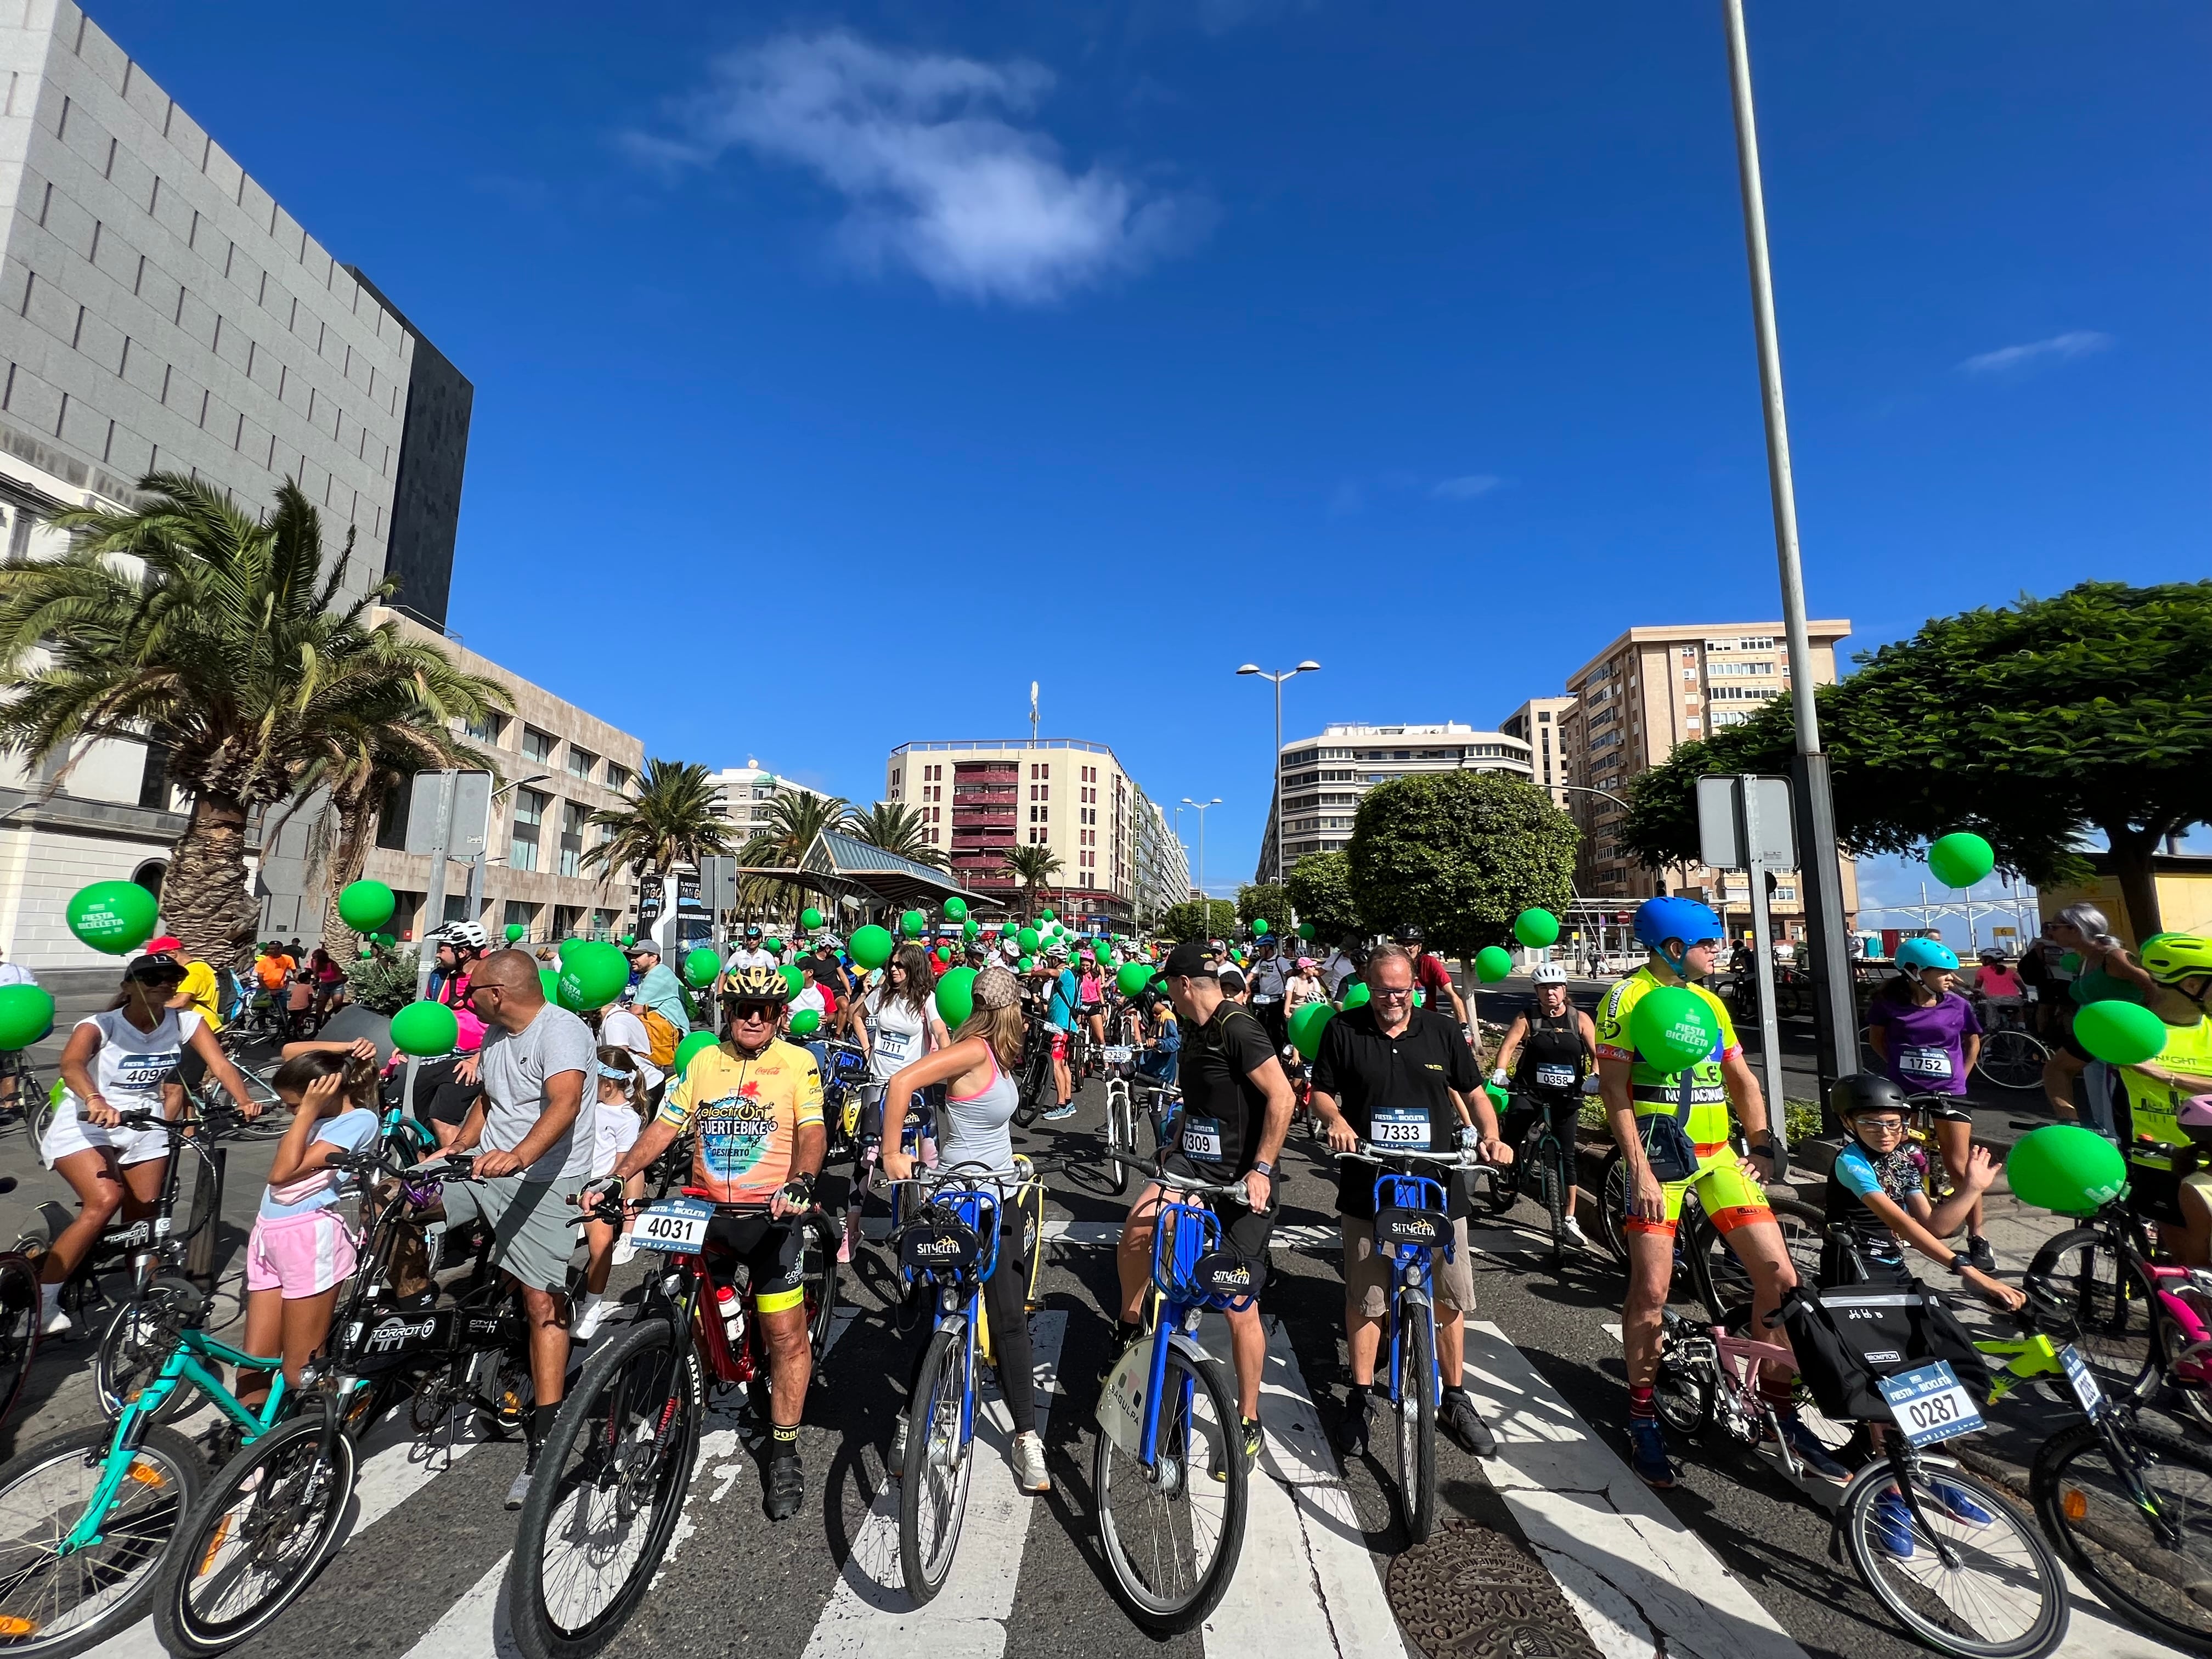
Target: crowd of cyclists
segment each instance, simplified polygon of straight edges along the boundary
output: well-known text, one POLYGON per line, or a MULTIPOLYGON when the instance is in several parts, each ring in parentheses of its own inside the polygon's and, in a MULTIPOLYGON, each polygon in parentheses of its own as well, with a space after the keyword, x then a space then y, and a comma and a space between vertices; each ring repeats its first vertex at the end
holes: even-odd
MULTIPOLYGON (((1376 1413, 1396 1408, 1407 1224, 1384 1182, 1428 1182, 1442 1219, 1419 1300, 1432 1311, 1436 1424, 1479 1458, 1496 1455, 1496 1435, 1463 1383, 1466 1319, 1475 1305, 1469 1217, 1540 1122, 1569 1153, 1564 1243, 1589 1250, 1573 1152, 1599 1121, 1622 1166, 1624 1434, 1630 1467, 1656 1489, 1678 1480, 1657 1399, 1686 1209, 1701 1217, 1740 1264, 1753 1326, 1771 1346, 1758 1378, 1767 1433, 1816 1478, 1843 1483, 1853 1472, 1808 1420, 1783 1310, 1803 1278, 1766 1195, 1790 1161, 1726 1004, 1708 988, 1725 936, 1715 913, 1689 898, 1655 897, 1634 915, 1644 962, 1578 1008, 1564 962, 1534 962, 1530 997, 1499 1029, 1477 1023, 1462 986, 1413 927, 1310 955, 1305 941, 1016 937, 945 923, 866 964, 834 933, 784 948, 760 924, 742 927, 706 983, 638 939, 625 993, 581 1013, 546 998, 540 959, 463 921, 439 930, 428 999, 453 1013, 453 1052, 412 1066, 370 1033, 288 1031, 270 1084, 291 1116, 246 1247, 246 1348, 302 1388, 362 1253, 359 1212, 377 1190, 380 1139, 412 1120, 416 1170, 434 1172, 388 1291, 395 1310, 438 1305, 429 1239, 475 1236, 517 1298, 526 1334, 526 1459, 507 1504, 522 1509, 574 1374, 573 1351, 605 1339, 614 1269, 635 1260, 654 1181, 710 1207, 696 1246, 739 1278, 766 1369, 760 1437, 767 1516, 788 1522, 807 1502, 799 1439, 814 1365, 818 1284, 867 1245, 865 1219, 888 1194, 947 1170, 1018 1184, 1037 1177, 1012 1139, 1018 1124, 1066 1124, 1090 1078, 1151 1091, 1156 1146, 1120 1230, 1105 1385, 1146 1338, 1170 1219, 1200 1190, 1211 1196, 1212 1251, 1242 1264, 1241 1295, 1223 1297, 1237 1417, 1227 1450, 1249 1472, 1261 1450, 1267 1261, 1285 1193, 1284 1147, 1299 1124, 1334 1158, 1346 1383, 1334 1434, 1347 1459, 1367 1452, 1376 1413), (1700 1002, 1713 1040, 1700 1059, 1668 1065, 1638 1048, 1638 1004, 1680 990, 1700 1002), (811 1251, 809 1218, 828 1214, 835 1259, 811 1251)), ((1999 1279, 1983 1218, 1997 1169, 1966 1103, 1981 1024, 1947 946, 1908 940, 1869 1008, 1871 1060, 1828 1096, 1845 1133, 1827 1181, 1823 1282, 1911 1282, 1910 1251, 2001 1309, 2019 1309, 2023 1293, 1999 1279)), ((213 1079, 249 1116, 261 1109, 213 1032, 211 994, 173 939, 129 963, 116 1004, 70 1031, 39 1151, 80 1203, 40 1261, 45 1334, 68 1333, 57 1291, 117 1213, 149 1204, 187 1076, 213 1079)), ((2168 933, 2128 951, 2095 915, 2068 915, 2069 942, 2169 1033, 2156 1061, 2112 1068, 2117 1139, 2171 1176, 2143 1185, 2161 1246, 2183 1269, 2212 1269, 2212 939, 2168 933)), ((996 1207, 995 1269, 982 1287, 990 1343, 1002 1375, 1027 1375, 1036 1237, 1012 1203, 996 1207)), ((1039 1496, 1053 1486, 1028 1388, 1004 1389, 1017 1487, 1039 1496)), ((255 981, 314 1016, 325 956, 269 946, 255 981)), ((1988 1522, 1972 1493, 1936 1480, 1931 1498, 1960 1526, 1988 1522)), ((886 1455, 896 1478, 933 1428, 906 1413, 886 1455)), ((1911 1553, 1914 1519, 1898 1505, 1881 1515, 1893 1553, 1911 1553)), ((240 1379, 240 1399, 266 1396, 267 1376, 240 1379)), ((1981 988, 2004 994, 2002 962, 1981 988)))

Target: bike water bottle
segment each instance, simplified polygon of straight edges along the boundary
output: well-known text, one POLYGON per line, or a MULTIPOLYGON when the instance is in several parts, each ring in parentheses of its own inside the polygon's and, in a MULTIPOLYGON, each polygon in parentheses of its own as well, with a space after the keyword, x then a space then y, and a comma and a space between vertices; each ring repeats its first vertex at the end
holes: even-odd
POLYGON ((744 1331, 744 1319, 742 1303, 733 1286, 725 1285, 716 1287, 716 1302, 728 1346, 733 1353, 742 1346, 744 1331))

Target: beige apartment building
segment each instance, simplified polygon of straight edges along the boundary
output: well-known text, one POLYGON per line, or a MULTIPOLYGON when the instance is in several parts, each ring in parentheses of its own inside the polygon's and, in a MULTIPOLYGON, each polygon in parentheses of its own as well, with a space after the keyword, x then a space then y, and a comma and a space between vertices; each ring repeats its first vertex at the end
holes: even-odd
POLYGON ((1564 739, 1564 720, 1577 701, 1571 696, 1529 699, 1499 725, 1500 732, 1528 745, 1532 781, 1547 788, 1555 804, 1564 808, 1568 805, 1568 795, 1563 787, 1569 780, 1564 739))
MULTIPOLYGON (((1640 773, 1667 760, 1679 744, 1746 720, 1792 686, 1780 622, 1631 628, 1567 679, 1568 700, 1534 700, 1523 708, 1533 714, 1551 704, 1568 769, 1564 782, 1604 793, 1570 793, 1568 806, 1583 833, 1576 883, 1581 897, 1632 904, 1663 890, 1700 898, 1723 913, 1734 938, 1749 929, 1748 894, 1741 872, 1721 873, 1692 863, 1654 872, 1639 864, 1620 840, 1622 808, 1605 795, 1626 797, 1629 784, 1640 773)), ((1815 684, 1835 682, 1837 646, 1850 632, 1849 620, 1830 619, 1808 623, 1815 684)), ((1796 939, 1805 933, 1803 899, 1794 872, 1779 877, 1772 904, 1777 936, 1796 939)), ((1849 921, 1857 911, 1855 867, 1848 858, 1843 864, 1844 908, 1849 921)))
MULTIPOLYGON (((1376 785, 1413 774, 1462 770, 1497 771, 1528 780, 1533 770, 1526 741, 1504 732, 1480 731, 1462 722, 1419 724, 1330 723, 1319 735, 1286 742, 1279 755, 1278 793, 1283 810, 1282 863, 1291 870, 1306 855, 1340 850, 1349 843, 1358 803, 1376 785)), ((1272 803, 1255 866, 1255 882, 1278 881, 1275 814, 1272 803)))

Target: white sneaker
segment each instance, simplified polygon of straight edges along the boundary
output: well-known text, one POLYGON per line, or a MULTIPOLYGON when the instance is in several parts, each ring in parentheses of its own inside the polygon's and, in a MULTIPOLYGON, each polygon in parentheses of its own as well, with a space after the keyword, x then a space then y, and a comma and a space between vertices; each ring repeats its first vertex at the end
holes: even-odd
POLYGON ((1567 1241, 1579 1248, 1589 1249, 1591 1243, 1577 1218, 1570 1216, 1563 1218, 1563 1232, 1567 1241))
POLYGON ((619 1237, 613 1247, 611 1255, 611 1261, 616 1265, 624 1264, 633 1260, 638 1250, 630 1234, 624 1233, 619 1237))
POLYGON ((506 1496, 505 1507, 509 1512, 520 1510, 526 1499, 534 1474, 534 1468, 526 1463, 525 1468, 515 1476, 506 1496))
POLYGON ((577 1343, 586 1343, 592 1340, 605 1314, 605 1305, 604 1297, 587 1294, 584 1298, 580 1313, 572 1328, 571 1340, 577 1343))
POLYGON ((55 1285, 41 1286, 42 1312, 40 1333, 43 1337, 66 1334, 73 1328, 73 1322, 59 1305, 60 1285, 55 1285))
POLYGON ((1032 1431, 1016 1435, 1012 1443, 1012 1461, 1018 1489, 1025 1494, 1035 1495, 1049 1494, 1051 1481, 1046 1465, 1044 1448, 1039 1432, 1032 1431))

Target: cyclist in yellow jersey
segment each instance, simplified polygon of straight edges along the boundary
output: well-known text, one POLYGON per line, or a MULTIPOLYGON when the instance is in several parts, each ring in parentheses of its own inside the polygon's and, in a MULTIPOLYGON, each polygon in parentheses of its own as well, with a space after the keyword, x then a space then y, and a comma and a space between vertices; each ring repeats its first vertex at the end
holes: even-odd
MULTIPOLYGON (((1595 1026, 1601 1094, 1630 1175, 1623 1231, 1630 1257, 1629 1287, 1623 1314, 1632 1466, 1646 1483, 1662 1490, 1676 1482, 1652 1399, 1665 1304, 1674 1267, 1674 1237, 1686 1194, 1693 1189, 1708 1218, 1747 1267, 1753 1281, 1753 1328, 1768 1340, 1786 1344, 1786 1336, 1763 1323, 1797 1279, 1760 1182, 1776 1176, 1781 1154, 1768 1128, 1767 1107, 1721 1000, 1694 981, 1710 975, 1722 937, 1721 921, 1707 906, 1684 898, 1660 897, 1646 901, 1635 914, 1634 933, 1649 952, 1646 963, 1614 986, 1601 1004, 1595 1026), (1682 1072, 1665 1073, 1639 1054, 1630 1033, 1630 1016, 1637 1002, 1656 988, 1686 985, 1706 1005, 1719 1036, 1708 1057, 1682 1072), (1656 1116, 1679 1122, 1695 1154, 1684 1178, 1663 1180, 1653 1168, 1645 1141, 1656 1116), (1730 1141, 1732 1102, 1753 1158, 1765 1160, 1764 1170, 1737 1155, 1730 1141)), ((1850 1474, 1801 1423, 1790 1401, 1791 1375, 1768 1370, 1760 1382, 1792 1449, 1812 1471, 1833 1480, 1850 1474)))
POLYGON ((2154 1200, 2181 1220, 2160 1226, 2160 1241, 2186 1266, 2212 1267, 2212 1170, 2203 1151, 2145 1152, 2146 1144, 2190 1150, 2191 1137, 2179 1116, 2195 1097, 2212 1095, 2212 1022, 2203 1006, 2212 988, 2212 939, 2181 933, 2155 935, 2143 943, 2139 961, 2158 986, 2148 1005, 2167 1027, 2164 1050, 2149 1063, 2119 1069, 2133 1120, 2130 1174, 2140 1196, 2154 1200))

